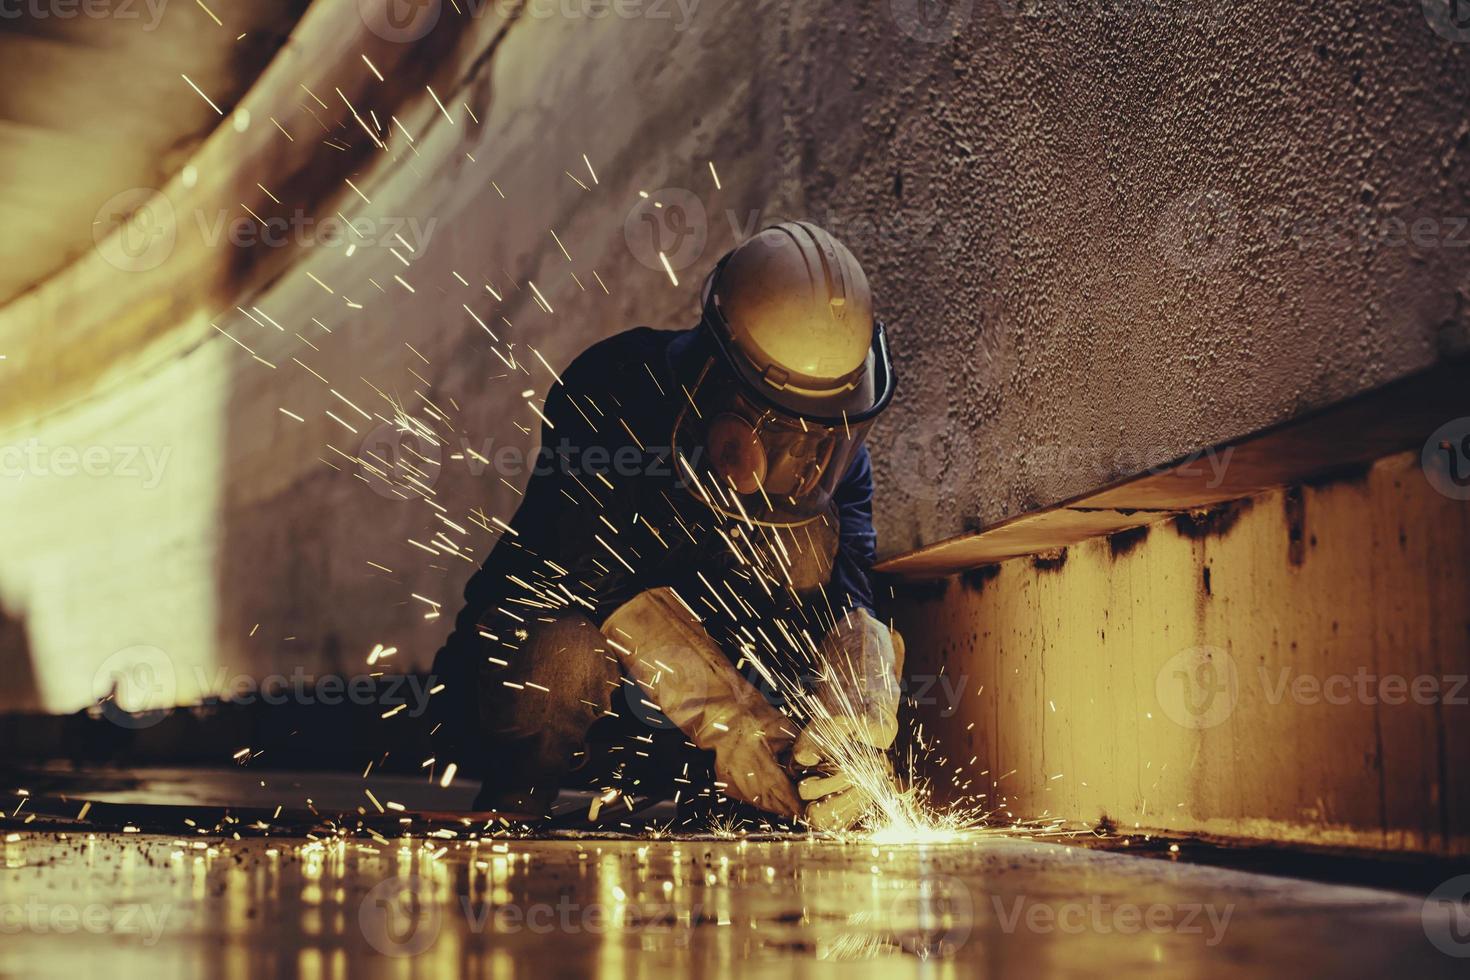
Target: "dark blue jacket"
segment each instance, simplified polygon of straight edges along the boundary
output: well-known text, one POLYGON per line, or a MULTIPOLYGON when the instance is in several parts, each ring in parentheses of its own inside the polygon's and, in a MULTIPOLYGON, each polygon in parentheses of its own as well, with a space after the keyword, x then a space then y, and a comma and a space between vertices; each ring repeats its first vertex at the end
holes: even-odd
POLYGON ((597 343, 578 356, 545 398, 541 456, 510 527, 466 586, 465 605, 435 668, 481 647, 480 633, 514 634, 517 623, 569 611, 582 612, 598 623, 624 602, 645 589, 671 585, 704 616, 706 627, 726 648, 759 640, 751 626, 777 616, 819 640, 842 610, 852 606, 874 608, 869 575, 877 539, 872 525, 872 472, 867 448, 860 449, 833 498, 837 553, 820 596, 783 595, 755 581, 740 567, 712 512, 687 489, 677 473, 671 451, 674 424, 685 397, 681 385, 709 354, 708 340, 697 330, 659 331, 641 326, 597 343))

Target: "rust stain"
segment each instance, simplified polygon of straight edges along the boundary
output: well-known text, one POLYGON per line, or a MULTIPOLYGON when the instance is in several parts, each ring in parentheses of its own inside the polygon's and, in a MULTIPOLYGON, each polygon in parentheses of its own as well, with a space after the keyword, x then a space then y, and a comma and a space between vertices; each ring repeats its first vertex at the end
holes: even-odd
POLYGON ((1116 560, 1129 554, 1146 540, 1151 529, 1147 524, 1137 527, 1117 532, 1108 536, 1108 546, 1111 557, 1116 560))
POLYGON ((987 583, 996 578, 1000 572, 1000 564, 991 564, 968 570, 961 574, 960 581, 963 587, 968 591, 978 593, 982 591, 987 583))
POLYGON ((1231 530, 1251 505, 1251 499, 1243 499, 1225 503, 1205 510, 1185 512, 1178 515, 1172 521, 1175 530, 1182 536, 1194 540, 1223 536, 1231 530))
POLYGON ((1306 550, 1305 531, 1305 501, 1302 486, 1294 486, 1287 489, 1283 496, 1283 500, 1288 536, 1288 560, 1293 567, 1299 567, 1304 563, 1306 550))
POLYGON ((1039 571, 1056 571, 1063 568, 1067 560, 1068 550, 1066 547, 1039 553, 1033 556, 1031 563, 1033 568, 1039 571))

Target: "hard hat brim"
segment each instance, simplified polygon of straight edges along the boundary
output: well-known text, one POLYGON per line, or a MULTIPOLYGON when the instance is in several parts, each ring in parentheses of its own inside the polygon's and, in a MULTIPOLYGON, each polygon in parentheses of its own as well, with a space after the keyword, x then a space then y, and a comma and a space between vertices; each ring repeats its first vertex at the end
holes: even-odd
MULTIPOLYGON (((832 393, 806 393, 788 388, 778 388, 768 383, 744 355, 730 341, 731 331, 712 295, 707 294, 702 325, 708 332, 725 365, 753 398, 775 411, 826 426, 838 426, 868 420, 880 414, 892 400, 896 386, 884 323, 875 317, 866 368, 860 381, 850 388, 832 393)), ((712 278, 718 273, 718 265, 712 278)))

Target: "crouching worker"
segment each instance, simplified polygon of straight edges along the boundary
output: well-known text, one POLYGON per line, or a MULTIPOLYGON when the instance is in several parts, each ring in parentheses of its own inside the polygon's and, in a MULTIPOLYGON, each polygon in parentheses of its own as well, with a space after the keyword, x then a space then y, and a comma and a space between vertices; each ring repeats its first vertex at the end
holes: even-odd
POLYGON ((477 762, 485 780, 475 808, 529 820, 546 815, 560 788, 577 787, 692 800, 716 792, 773 815, 825 829, 850 826, 868 809, 897 731, 901 642, 875 618, 869 575, 875 552, 871 466, 863 435, 893 397, 894 381, 884 330, 874 318, 868 280, 847 247, 813 224, 792 222, 770 227, 724 256, 705 281, 701 322, 685 331, 630 330, 594 345, 572 362, 546 397, 539 464, 510 527, 466 588, 466 604, 434 664, 448 711, 440 730, 442 761, 477 762))

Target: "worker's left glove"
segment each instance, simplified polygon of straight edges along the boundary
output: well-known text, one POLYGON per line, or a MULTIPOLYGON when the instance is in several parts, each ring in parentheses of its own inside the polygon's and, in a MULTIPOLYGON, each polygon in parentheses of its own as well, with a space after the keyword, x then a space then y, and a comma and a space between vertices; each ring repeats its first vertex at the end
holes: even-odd
POLYGON ((694 615, 671 588, 658 588, 643 592, 614 611, 603 623, 603 630, 628 674, 654 699, 654 703, 698 748, 713 751, 716 775, 726 795, 786 818, 799 815, 802 808, 796 789, 783 763, 796 726, 771 704, 733 666, 694 615))
POLYGON ((806 778, 798 785, 803 800, 817 800, 807 807, 806 818, 816 829, 838 829, 852 825, 870 805, 874 781, 891 777, 892 769, 884 755, 897 736, 897 711, 900 698, 898 676, 902 666, 903 646, 901 638, 864 609, 849 611, 825 637, 820 649, 825 663, 815 688, 811 717, 793 747, 793 758, 800 767, 824 769, 823 774, 806 778))

